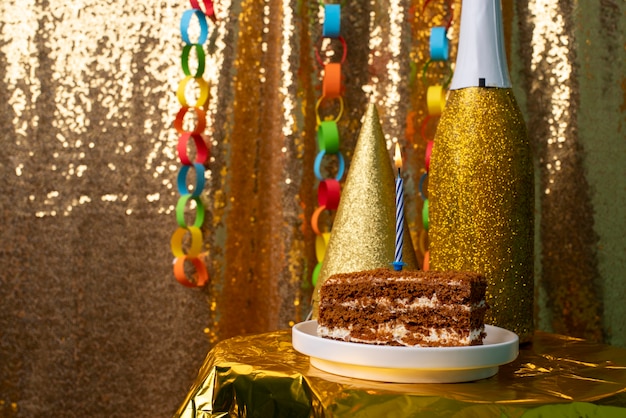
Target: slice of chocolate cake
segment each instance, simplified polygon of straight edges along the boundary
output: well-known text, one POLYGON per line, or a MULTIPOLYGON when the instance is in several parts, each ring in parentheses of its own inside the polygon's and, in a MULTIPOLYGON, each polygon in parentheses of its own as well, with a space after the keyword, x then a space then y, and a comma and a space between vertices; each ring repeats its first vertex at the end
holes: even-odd
POLYGON ((468 272, 396 271, 382 269, 339 274, 329 277, 321 286, 317 334, 326 338, 370 344, 414 346, 456 346, 481 345, 484 337, 484 317, 487 306, 485 301, 486 279, 482 275, 468 272))

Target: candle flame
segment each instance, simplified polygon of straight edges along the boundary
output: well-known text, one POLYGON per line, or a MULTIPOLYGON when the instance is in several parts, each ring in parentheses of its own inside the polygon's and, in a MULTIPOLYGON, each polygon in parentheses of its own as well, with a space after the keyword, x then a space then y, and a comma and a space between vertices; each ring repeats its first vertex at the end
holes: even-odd
POLYGON ((397 169, 401 169, 402 167, 402 158, 400 150, 400 147, 398 143, 396 143, 394 160, 395 164, 395 166, 397 169))

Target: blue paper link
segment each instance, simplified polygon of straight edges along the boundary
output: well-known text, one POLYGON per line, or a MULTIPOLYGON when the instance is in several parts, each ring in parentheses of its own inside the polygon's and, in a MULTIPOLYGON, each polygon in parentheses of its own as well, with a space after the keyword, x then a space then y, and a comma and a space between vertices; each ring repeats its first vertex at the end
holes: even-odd
POLYGON ((448 60, 449 56, 449 42, 447 36, 445 27, 431 27, 430 42, 430 56, 432 60, 437 61, 444 61, 448 60))
MULTIPOLYGON (((197 163, 193 164, 196 174, 196 180, 194 188, 191 194, 192 197, 199 197, 205 186, 205 169, 203 164, 197 163)), ((177 185, 178 191, 180 195, 185 195, 190 194, 187 185, 187 176, 189 169, 192 165, 182 165, 177 177, 177 185)))
POLYGON ((427 171, 426 173, 423 173, 419 181, 419 193, 422 200, 427 200, 427 199, 423 190, 424 181, 425 181, 428 176, 428 175, 427 171))
MULTIPOLYGON (((321 150, 317 155, 315 161, 314 168, 314 172, 316 177, 319 181, 323 181, 324 179, 321 174, 320 168, 323 157, 327 154, 325 150, 321 150)), ((337 155, 338 161, 338 165, 339 165, 337 174, 335 178, 338 182, 343 177, 345 169, 345 161, 343 156, 340 151, 335 155, 337 155)))
POLYGON ((202 10, 196 9, 190 9, 183 12, 180 23, 180 28, 181 36, 184 42, 189 45, 195 43, 190 40, 188 32, 192 16, 194 15, 197 17, 200 27, 200 34, 198 39, 196 43, 201 45, 205 43, 208 37, 208 26, 205 14, 202 10))
POLYGON ((341 6, 338 4, 326 4, 324 10, 325 8, 325 14, 323 26, 323 36, 326 37, 334 38, 338 37, 340 33, 341 21, 341 6))

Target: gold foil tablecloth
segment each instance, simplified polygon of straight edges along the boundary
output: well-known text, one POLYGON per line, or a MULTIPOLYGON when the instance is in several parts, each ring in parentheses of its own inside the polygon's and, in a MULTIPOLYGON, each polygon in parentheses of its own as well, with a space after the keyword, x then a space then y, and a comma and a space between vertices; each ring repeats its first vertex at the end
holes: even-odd
POLYGON ((309 364, 309 358, 292 349, 290 329, 274 332, 229 339, 218 343, 209 353, 188 395, 175 416, 188 418, 229 417, 457 417, 521 417, 561 416, 570 417, 626 417, 626 349, 594 343, 585 340, 540 332, 535 333, 533 342, 520 346, 520 354, 514 362, 500 367, 498 374, 491 378, 469 383, 449 384, 393 384, 347 378, 320 371, 309 364))

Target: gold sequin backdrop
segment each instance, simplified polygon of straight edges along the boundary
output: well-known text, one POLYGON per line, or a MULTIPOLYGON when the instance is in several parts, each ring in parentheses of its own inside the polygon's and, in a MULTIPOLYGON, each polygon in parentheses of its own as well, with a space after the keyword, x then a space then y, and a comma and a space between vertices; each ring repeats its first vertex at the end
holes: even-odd
MULTIPOLYGON (((0 172, 2 176, 0 238, 0 416, 165 416, 175 411, 209 348, 221 338, 288 327, 306 316, 311 294, 309 279, 314 263, 314 237, 308 222, 316 204, 316 186, 312 168, 315 155, 315 100, 321 95, 319 68, 312 52, 320 36, 321 16, 318 1, 272 0, 228 0, 217 2, 218 25, 212 27, 206 76, 211 82, 209 129, 212 152, 204 197, 208 212, 204 227, 210 283, 202 290, 185 289, 172 278, 169 239, 175 228, 176 136, 171 125, 177 106, 174 91, 181 77, 179 19, 188 2, 180 0, 142 2, 80 0, 27 2, 3 0, 0 5, 0 172)), ((626 4, 621 1, 584 2, 514 1, 503 2, 509 58, 516 94, 526 118, 537 164, 537 328, 626 346, 626 309, 626 213, 626 76, 626 4)), ((406 0, 347 0, 343 7, 342 31, 349 49, 344 71, 346 111, 340 122, 341 148, 349 162, 366 102, 376 100, 389 146, 399 140, 406 157, 408 219, 418 249, 422 230, 417 182, 424 169, 424 144, 418 128, 426 113, 425 89, 420 72, 427 56, 429 28, 447 22, 447 2, 431 1, 424 11, 422 2, 406 0)), ((425 82, 434 84, 446 74, 434 65, 425 82)), ((456 17, 450 32, 454 57, 458 24, 456 17)), ((454 0, 454 16, 459 17, 460 1, 454 0)))

